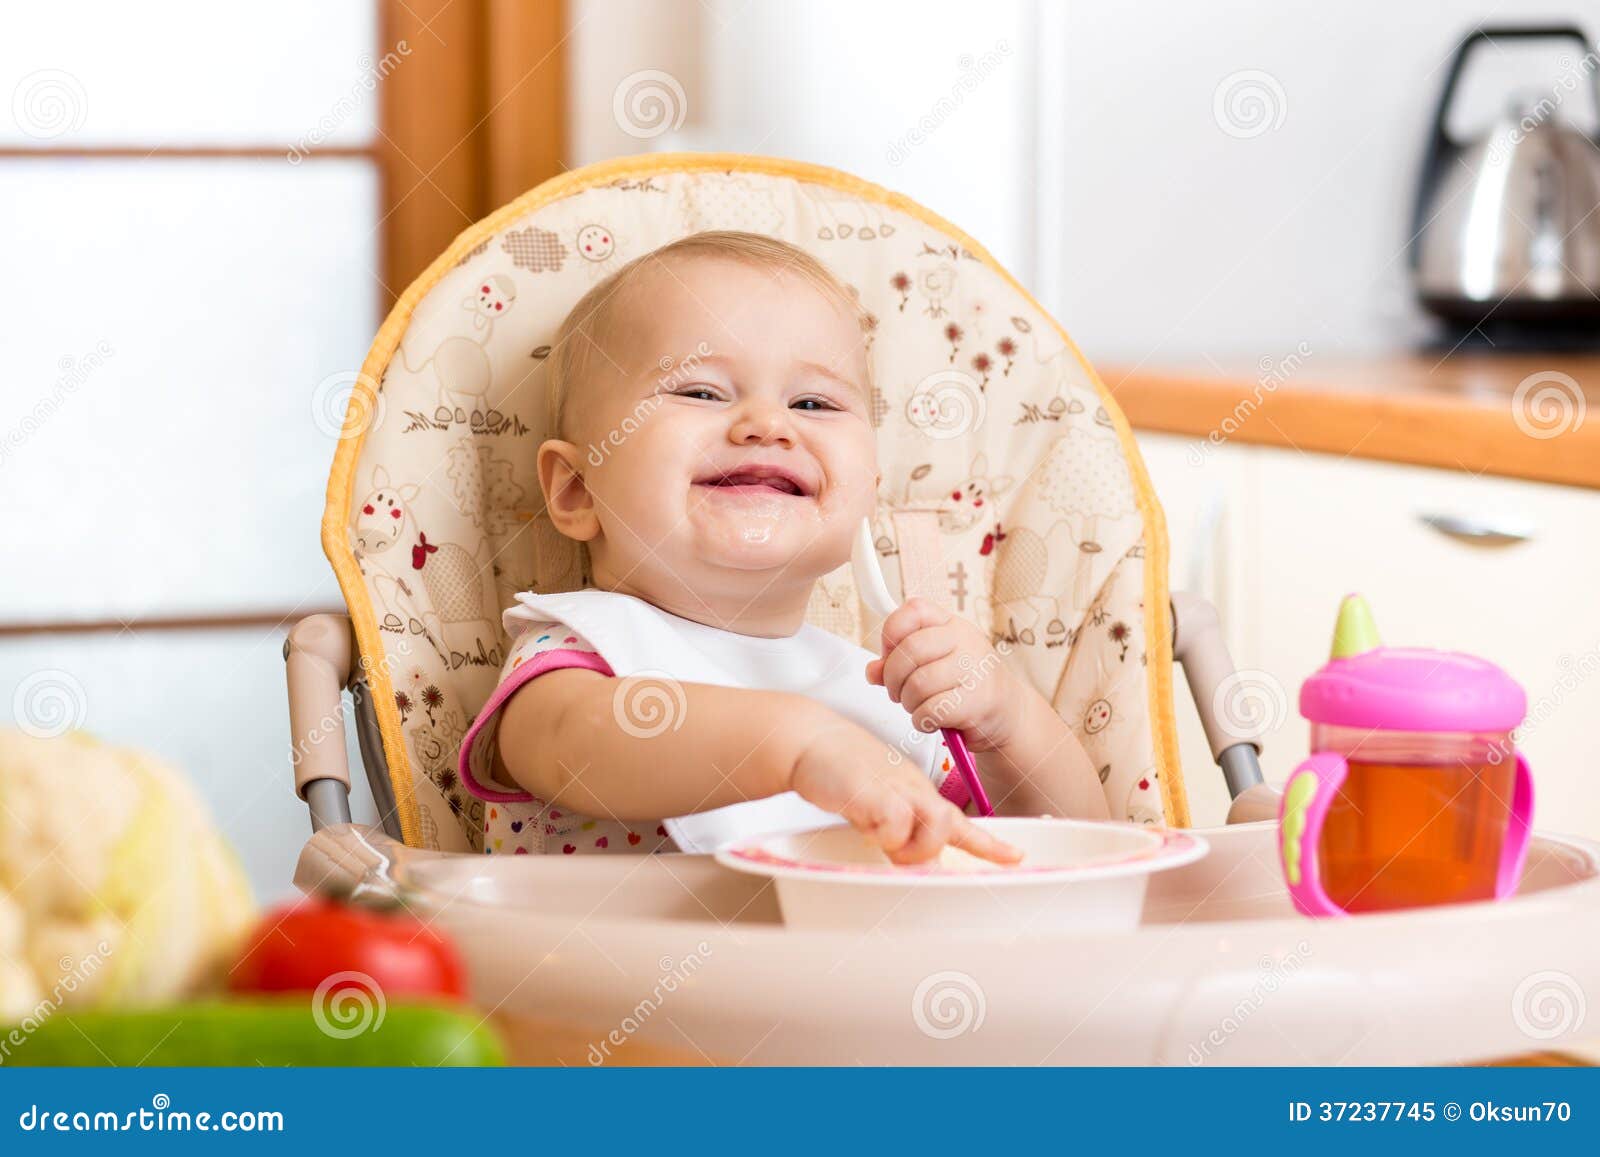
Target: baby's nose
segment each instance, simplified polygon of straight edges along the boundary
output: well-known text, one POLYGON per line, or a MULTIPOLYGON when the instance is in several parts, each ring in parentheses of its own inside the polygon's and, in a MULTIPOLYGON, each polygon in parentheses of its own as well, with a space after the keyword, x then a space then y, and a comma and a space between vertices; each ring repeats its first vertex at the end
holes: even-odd
POLYGON ((732 440, 741 444, 793 444, 793 434, 786 408, 779 406, 755 405, 744 408, 736 419, 730 433, 732 440))

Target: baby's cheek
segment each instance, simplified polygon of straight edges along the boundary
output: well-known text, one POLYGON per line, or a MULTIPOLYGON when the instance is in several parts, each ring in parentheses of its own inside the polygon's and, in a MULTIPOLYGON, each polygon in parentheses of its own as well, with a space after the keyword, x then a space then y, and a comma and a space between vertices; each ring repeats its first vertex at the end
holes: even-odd
POLYGON ((876 438, 868 427, 862 431, 843 436, 829 445, 825 464, 832 487, 851 502, 863 500, 870 506, 876 494, 878 473, 876 438))
POLYGON ((607 537, 631 537, 632 528, 650 525, 659 520, 660 510, 651 499, 659 499, 661 488, 650 481, 648 464, 639 461, 625 450, 609 449, 598 467, 591 461, 585 463, 585 485, 593 500, 595 516, 607 537))
POLYGON ((596 438, 605 463, 597 473, 597 480, 609 487, 620 500, 629 498, 648 499, 659 494, 667 475, 680 470, 687 453, 681 433, 672 428, 672 423, 652 413, 637 418, 625 413, 610 422, 596 438))
POLYGON ((864 456, 851 466, 834 474, 829 496, 829 511, 851 516, 855 519, 869 516, 874 512, 877 489, 877 472, 874 458, 864 456))

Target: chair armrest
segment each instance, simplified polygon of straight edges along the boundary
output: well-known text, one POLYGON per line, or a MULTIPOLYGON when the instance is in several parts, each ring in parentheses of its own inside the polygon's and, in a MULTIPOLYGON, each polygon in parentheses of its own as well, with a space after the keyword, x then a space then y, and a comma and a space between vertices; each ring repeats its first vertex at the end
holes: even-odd
POLYGON ((1266 783, 1258 783, 1237 795, 1229 809, 1226 820, 1228 825, 1261 821, 1276 821, 1279 813, 1282 793, 1280 788, 1266 783))
POLYGON ((1201 596, 1175 591, 1171 596, 1174 660, 1181 664, 1212 753, 1225 776, 1231 795, 1236 799, 1263 782, 1258 758, 1261 748, 1259 729, 1239 720, 1227 717, 1219 708, 1219 700, 1236 671, 1227 648, 1215 607, 1201 596))
POLYGON ((344 897, 352 896, 358 892, 395 894, 395 885, 390 868, 395 856, 403 851, 403 846, 378 829, 347 823, 319 828, 302 848, 296 867, 293 884, 305 894, 344 897))
POLYGON ((317 614, 300 621, 291 628, 284 644, 292 746, 291 757, 297 794, 309 804, 314 832, 330 824, 349 822, 348 796, 350 788, 342 694, 350 678, 354 649, 350 619, 344 614, 317 614))

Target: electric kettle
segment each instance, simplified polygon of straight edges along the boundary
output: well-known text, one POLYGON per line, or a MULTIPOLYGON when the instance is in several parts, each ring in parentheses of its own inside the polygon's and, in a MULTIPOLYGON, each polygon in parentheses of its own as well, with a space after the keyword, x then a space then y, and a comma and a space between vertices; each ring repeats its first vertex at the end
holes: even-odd
POLYGON ((1412 230, 1412 268, 1420 303, 1443 319, 1470 327, 1486 322, 1558 327, 1600 322, 1600 147, 1565 119, 1564 102, 1592 100, 1600 112, 1600 62, 1581 30, 1573 26, 1477 28, 1457 47, 1435 114, 1420 179, 1412 230), (1581 54, 1558 80, 1513 101, 1482 137, 1461 143, 1451 138, 1445 125, 1459 79, 1475 47, 1511 39, 1560 39, 1574 41, 1581 54))

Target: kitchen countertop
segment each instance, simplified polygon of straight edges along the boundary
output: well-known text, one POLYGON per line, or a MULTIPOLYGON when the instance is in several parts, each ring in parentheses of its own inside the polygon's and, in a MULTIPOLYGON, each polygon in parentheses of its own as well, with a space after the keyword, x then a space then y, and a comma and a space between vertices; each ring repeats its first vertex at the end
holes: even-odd
POLYGON ((1336 361, 1309 355, 1251 366, 1120 366, 1111 361, 1096 368, 1135 429, 1452 469, 1600 489, 1600 355, 1473 353, 1447 355, 1412 354, 1336 361))

